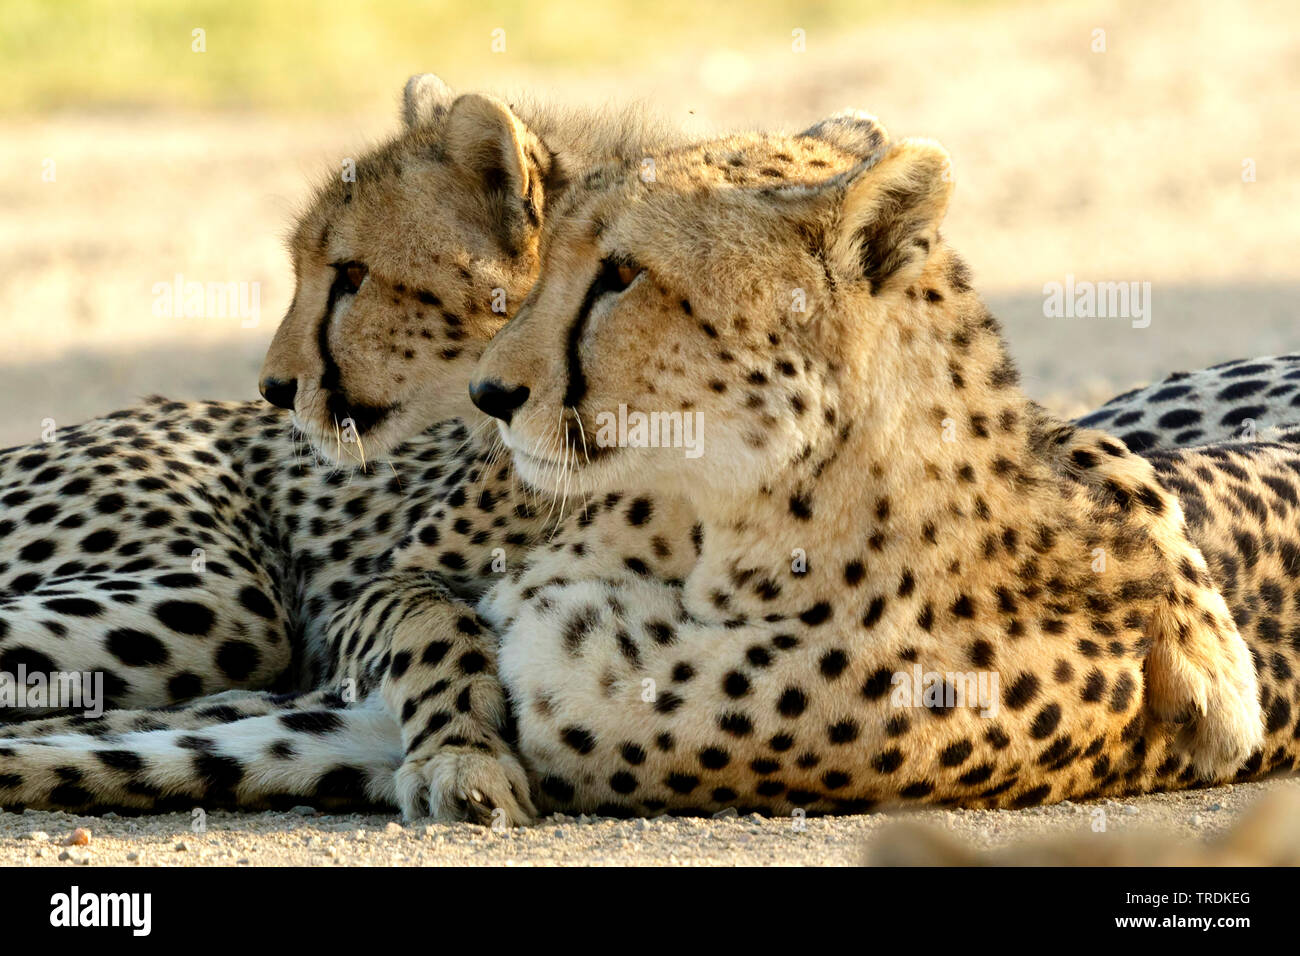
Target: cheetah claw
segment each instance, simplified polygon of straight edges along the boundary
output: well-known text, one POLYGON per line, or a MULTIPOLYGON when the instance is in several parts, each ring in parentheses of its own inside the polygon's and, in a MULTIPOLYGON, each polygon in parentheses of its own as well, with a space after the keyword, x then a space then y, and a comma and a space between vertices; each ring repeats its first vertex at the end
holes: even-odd
POLYGON ((536 810, 530 799, 527 778, 517 759, 509 753, 494 755, 473 749, 444 747, 427 757, 408 758, 398 770, 396 780, 398 799, 404 818, 409 821, 427 815, 440 822, 466 821, 488 826, 520 826, 532 824, 536 817, 536 810))

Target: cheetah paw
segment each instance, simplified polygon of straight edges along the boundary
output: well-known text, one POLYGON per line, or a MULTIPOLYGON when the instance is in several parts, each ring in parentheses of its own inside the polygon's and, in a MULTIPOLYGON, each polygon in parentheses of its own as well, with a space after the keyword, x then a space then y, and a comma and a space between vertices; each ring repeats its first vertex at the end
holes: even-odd
POLYGON ((1240 638, 1234 633, 1217 659, 1198 660, 1169 644, 1156 644, 1146 663, 1147 705, 1157 719, 1185 723, 1178 737, 1180 747, 1189 755, 1192 767, 1203 780, 1229 779, 1264 742, 1264 722, 1253 661, 1240 638))
POLYGON ((486 826, 522 826, 531 824, 536 819, 536 810, 530 798, 526 774, 516 758, 508 753, 494 755, 473 749, 443 747, 430 756, 407 759, 397 772, 396 783, 399 805, 407 821, 428 815, 440 822, 468 821, 486 826))
POLYGON ((1235 774, 1264 743, 1264 718, 1259 702, 1257 686, 1253 680, 1248 683, 1238 681, 1214 682, 1206 689, 1204 710, 1185 732, 1190 734, 1188 745, 1193 767, 1206 779, 1218 779, 1235 774))

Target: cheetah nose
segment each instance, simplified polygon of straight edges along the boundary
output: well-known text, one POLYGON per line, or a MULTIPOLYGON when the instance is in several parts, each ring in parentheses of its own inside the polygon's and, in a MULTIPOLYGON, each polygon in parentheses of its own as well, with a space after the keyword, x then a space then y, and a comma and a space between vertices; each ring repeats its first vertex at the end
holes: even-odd
POLYGON ((259 383, 259 390, 264 399, 273 405, 284 409, 293 410, 297 387, 297 380, 287 381, 271 378, 264 378, 259 383))
POLYGON ((482 411, 509 424, 514 412, 526 402, 531 390, 526 386, 506 386, 494 379, 471 383, 469 389, 471 400, 482 411))

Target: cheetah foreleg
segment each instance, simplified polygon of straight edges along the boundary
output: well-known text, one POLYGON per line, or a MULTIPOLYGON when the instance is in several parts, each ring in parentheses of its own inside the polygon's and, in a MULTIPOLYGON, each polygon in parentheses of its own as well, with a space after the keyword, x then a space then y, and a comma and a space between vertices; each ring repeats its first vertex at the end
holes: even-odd
POLYGON ((487 825, 526 825, 536 817, 525 772, 505 737, 509 710, 496 673, 496 639, 470 608, 459 602, 427 571, 398 571, 376 581, 331 623, 331 645, 340 649, 342 670, 366 686, 378 685, 378 692, 401 730, 405 757, 395 779, 398 802, 407 820, 427 815, 439 820, 467 820, 487 825))

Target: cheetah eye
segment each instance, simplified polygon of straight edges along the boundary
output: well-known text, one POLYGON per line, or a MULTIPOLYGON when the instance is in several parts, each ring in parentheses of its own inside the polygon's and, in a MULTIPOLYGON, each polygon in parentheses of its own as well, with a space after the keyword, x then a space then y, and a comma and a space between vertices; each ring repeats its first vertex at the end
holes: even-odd
POLYGON ((602 261, 600 270, 593 281, 589 294, 592 302, 605 295, 620 293, 628 288, 644 271, 643 267, 629 259, 622 257, 617 258, 609 257, 602 261))
POLYGON ((355 261, 347 261, 333 264, 336 274, 333 291, 337 294, 355 295, 368 274, 368 267, 363 263, 355 261))
POLYGON ((618 279, 624 289, 632 283, 639 274, 643 271, 640 267, 624 264, 618 265, 618 279))

